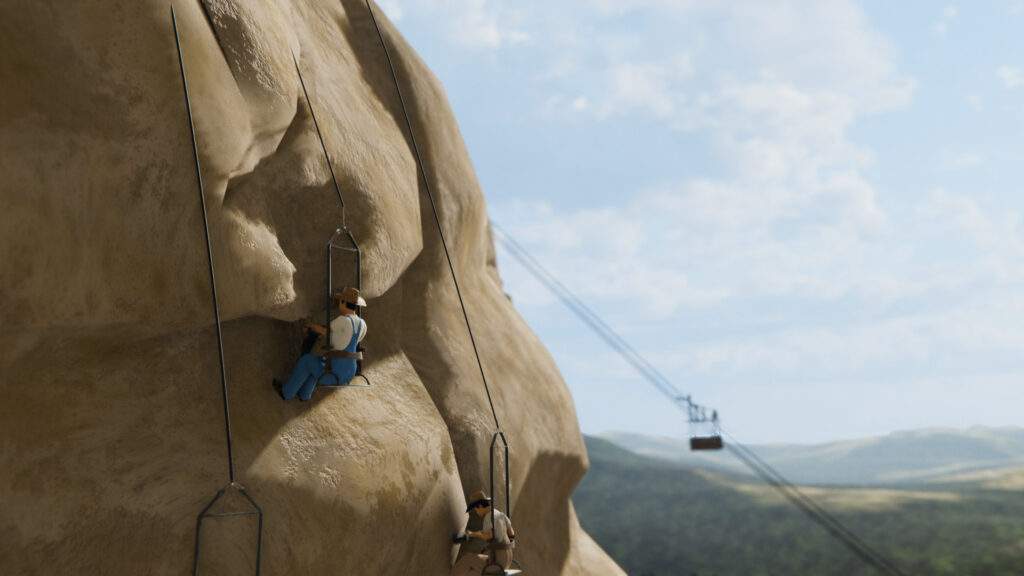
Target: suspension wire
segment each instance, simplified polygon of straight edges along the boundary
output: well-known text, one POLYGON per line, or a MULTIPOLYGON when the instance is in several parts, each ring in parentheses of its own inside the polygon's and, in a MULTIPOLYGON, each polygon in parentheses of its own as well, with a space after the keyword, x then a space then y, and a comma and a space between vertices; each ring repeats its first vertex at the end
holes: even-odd
POLYGON ((202 175, 188 86, 180 41, 177 28, 177 22, 172 8, 172 21, 179 61, 192 144, 192 149, 197 178, 202 216, 212 303, 217 337, 223 410, 225 429, 229 482, 235 483, 235 470, 233 454, 233 437, 229 406, 229 393, 226 372, 226 367, 221 318, 212 250, 204 185, 202 175))
POLYGON ((386 42, 369 0, 365 0, 365 4, 385 54, 387 62, 401 106, 415 157, 419 174, 422 178, 438 233, 440 237, 444 253, 467 329, 472 348, 480 374, 496 430, 500 431, 501 427, 485 372, 482 363, 478 347, 450 253, 428 177, 425 171, 421 152, 417 142, 409 111, 400 83, 396 69, 386 42))
POLYGON ((681 408, 688 411, 692 408, 703 409, 694 403, 689 395, 684 395, 631 345, 575 295, 572 291, 539 263, 527 250, 499 225, 492 221, 491 226, 498 234, 498 238, 513 256, 544 286, 553 293, 601 338, 661 392, 681 408))
POLYGON ((342 211, 342 228, 346 228, 346 208, 342 192, 339 184, 317 119, 312 101, 310 97, 302 75, 296 55, 293 50, 292 54, 295 67, 310 113, 320 143, 332 178, 333 183, 342 211))
MULTIPOLYGON (((496 236, 511 255, 564 305, 639 372, 643 378, 668 397, 681 409, 688 407, 702 408, 691 401, 689 395, 685 396, 655 367, 550 272, 505 230, 492 221, 492 228, 497 232, 496 236)), ((831 536, 846 546, 858 559, 882 573, 900 576, 906 576, 895 564, 875 550, 762 459, 751 449, 723 430, 732 443, 731 452, 758 477, 781 493, 788 501, 802 511, 808 518, 821 526, 831 536)))
POLYGON ((733 455, 752 470, 763 481, 774 488, 792 504, 817 523, 828 532, 830 536, 844 544, 859 560, 875 569, 882 574, 899 574, 889 569, 887 565, 876 557, 872 552, 849 540, 845 531, 819 517, 816 511, 798 494, 790 490, 783 484, 758 466, 745 451, 730 445, 726 445, 733 455))
POLYGON ((774 487, 789 500, 809 516, 817 518, 817 522, 832 535, 843 543, 850 551, 882 573, 898 576, 907 576, 900 568, 868 544, 835 517, 788 480, 747 446, 740 442, 727 432, 722 431, 731 441, 727 445, 732 453, 759 476, 763 480, 774 487))

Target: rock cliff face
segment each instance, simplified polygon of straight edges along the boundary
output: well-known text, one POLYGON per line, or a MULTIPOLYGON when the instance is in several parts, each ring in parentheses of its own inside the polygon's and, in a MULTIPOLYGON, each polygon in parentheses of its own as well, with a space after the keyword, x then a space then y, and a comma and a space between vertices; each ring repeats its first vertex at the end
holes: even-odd
MULTIPOLYGON (((362 0, 207 0, 205 13, 198 1, 176 0, 208 201, 224 332, 238 477, 265 510, 264 574, 446 574, 453 555, 448 538, 465 524, 464 492, 486 485, 493 422, 380 44, 362 0), (296 53, 344 193, 348 225, 362 246, 371 387, 318 392, 311 403, 283 403, 269 385, 272 376, 286 376, 297 356, 298 318, 323 314, 323 245, 343 217, 291 59, 296 53)), ((227 480, 219 372, 201 217, 169 7, 158 0, 40 1, 0 5, 0 306, 0 574, 186 574, 191 568, 196 514, 227 480)), ((580 528, 568 497, 588 466, 572 403, 552 359, 504 296, 494 262, 483 198, 442 87, 393 27, 379 15, 412 111, 416 130, 502 423, 511 445, 513 517, 520 536, 517 555, 531 575, 622 574, 580 528)), ((203 574, 252 574, 255 524, 250 517, 212 519, 203 526, 203 574)), ((354 280, 353 261, 339 254, 335 262, 338 285, 354 280)))

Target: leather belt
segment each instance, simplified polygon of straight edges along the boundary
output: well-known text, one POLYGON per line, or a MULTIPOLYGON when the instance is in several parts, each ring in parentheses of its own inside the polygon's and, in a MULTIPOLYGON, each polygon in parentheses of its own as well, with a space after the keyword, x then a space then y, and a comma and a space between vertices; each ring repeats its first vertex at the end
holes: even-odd
POLYGON ((358 360, 362 360, 363 356, 362 352, 352 352, 335 350, 331 350, 326 353, 326 356, 333 359, 336 358, 351 359, 358 360))

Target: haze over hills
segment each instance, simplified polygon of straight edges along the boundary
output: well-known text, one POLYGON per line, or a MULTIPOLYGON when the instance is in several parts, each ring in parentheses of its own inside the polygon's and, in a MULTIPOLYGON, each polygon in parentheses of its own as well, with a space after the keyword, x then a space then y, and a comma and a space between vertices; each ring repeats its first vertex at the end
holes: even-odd
MULTIPOLYGON (((634 454, 602 438, 586 438, 592 468, 572 497, 584 528, 627 572, 636 576, 778 576, 872 576, 878 572, 863 563, 769 487, 746 475, 703 467, 699 458, 687 463, 634 454)), ((1024 471, 1004 468, 945 477, 946 482, 857 487, 819 486, 802 488, 805 492, 871 546, 901 567, 904 573, 925 576, 1018 576, 1024 573, 1024 526, 1019 520, 1024 514, 1024 471)))
MULTIPOLYGON (((751 445, 756 452, 792 481, 801 484, 882 485, 943 481, 970 473, 1024 467, 1024 428, 1011 427, 995 428, 976 427, 968 429, 930 429, 896 432, 883 436, 810 445, 785 444, 751 445)), ((726 453, 692 453, 684 439, 649 436, 631 433, 609 433, 601 436, 619 446, 635 453, 700 467, 735 472, 748 473, 741 463, 726 453)))

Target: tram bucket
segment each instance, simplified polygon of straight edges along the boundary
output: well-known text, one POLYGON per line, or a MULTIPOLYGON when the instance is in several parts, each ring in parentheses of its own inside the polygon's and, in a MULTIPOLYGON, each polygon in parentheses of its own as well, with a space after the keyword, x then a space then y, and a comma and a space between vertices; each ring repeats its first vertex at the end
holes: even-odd
POLYGON ((699 436, 690 438, 690 445, 691 451, 721 450, 724 446, 721 436, 699 436))

